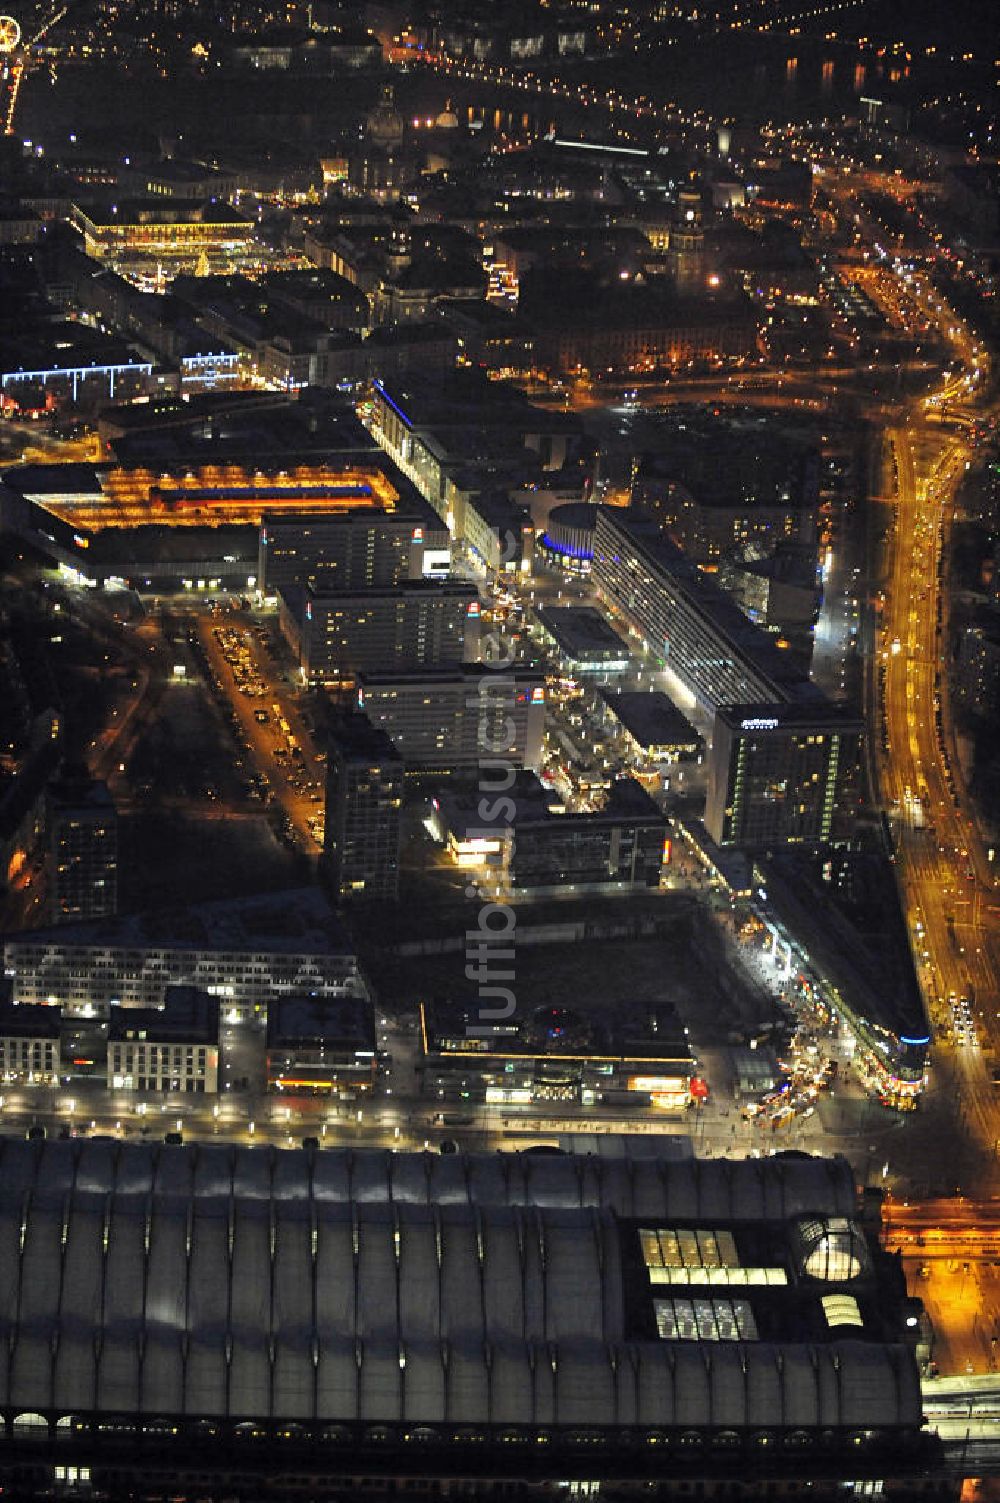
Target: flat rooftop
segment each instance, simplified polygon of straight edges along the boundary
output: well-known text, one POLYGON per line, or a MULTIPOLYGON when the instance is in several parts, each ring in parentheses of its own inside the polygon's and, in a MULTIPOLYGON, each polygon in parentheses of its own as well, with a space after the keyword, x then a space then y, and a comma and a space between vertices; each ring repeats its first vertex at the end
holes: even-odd
MULTIPOLYGON (((604 825, 633 821, 649 823, 667 828, 666 817, 656 803, 638 782, 629 777, 617 778, 611 784, 605 805, 600 809, 583 812, 558 813, 551 806, 557 796, 547 789, 532 772, 522 771, 517 774, 508 797, 514 806, 514 814, 509 822, 514 829, 542 824, 569 831, 596 829, 604 825)), ((460 839, 467 833, 481 832, 483 820, 479 810, 480 799, 478 793, 441 791, 438 800, 448 828, 460 839)))
POLYGON ((290 995, 271 1001, 268 1006, 267 1035, 268 1048, 352 1047, 360 1052, 374 1056, 376 1041, 373 1005, 369 1000, 356 998, 330 998, 299 995, 290 995))
POLYGON ((663 692, 626 691, 615 693, 601 690, 600 697, 614 716, 644 749, 660 746, 696 746, 702 744, 703 739, 682 713, 663 692))
MULTIPOLYGON (((415 689, 425 686, 430 689, 458 684, 475 685, 482 679, 491 680, 497 676, 496 670, 485 663, 458 663, 422 668, 406 672, 380 672, 360 671, 357 676, 358 688, 382 689, 392 686, 415 689)), ((514 664, 503 673, 517 684, 544 684, 544 674, 523 664, 514 664)))
POLYGON ((109 917, 17 932, 6 937, 6 950, 18 947, 112 949, 199 951, 203 950, 332 955, 351 955, 354 948, 321 891, 310 886, 187 907, 165 908, 130 915, 109 917))
POLYGON ((329 744, 332 762, 339 757, 348 762, 402 763, 401 755, 386 732, 372 724, 364 714, 352 714, 336 718, 331 722, 329 744))
POLYGON ((627 660, 630 656, 630 649, 597 608, 589 606, 536 606, 534 612, 537 622, 553 637, 560 652, 572 661, 602 662, 627 660))
POLYGON ((61 1024, 61 1011, 59 1007, 40 1004, 27 1004, 5 1003, 0 1006, 0 1037, 32 1037, 56 1040, 60 1038, 61 1024))
POLYGON ((819 730, 833 732, 863 732, 864 724, 862 718, 845 705, 834 702, 796 702, 789 703, 753 703, 723 706, 717 713, 718 719, 734 730, 819 730))
POLYGON ((497 1024, 484 1051, 481 1043, 484 1027, 480 1002, 436 998, 421 1005, 422 1037, 426 1053, 452 1054, 466 1049, 475 1054, 576 1059, 609 1057, 659 1063, 667 1061, 694 1069, 694 1060, 687 1033, 671 1002, 652 1000, 617 1001, 612 1008, 596 1012, 549 1005, 517 1012, 514 1017, 497 1024), (470 1039, 478 1041, 470 1050, 470 1039))
POLYGON ((74 203, 71 210, 79 222, 100 229, 121 229, 141 225, 205 224, 210 225, 232 225, 251 228, 253 223, 246 216, 225 203, 208 202, 200 198, 185 199, 177 197, 142 197, 131 199, 120 199, 110 208, 102 204, 74 203))
POLYGON ((580 431, 580 422, 574 415, 547 411, 534 405, 524 396, 510 388, 491 383, 473 373, 459 371, 437 379, 428 379, 409 374, 375 383, 377 394, 382 395, 408 428, 440 432, 469 427, 480 431, 502 429, 508 434, 561 434, 580 431))
POLYGON ((157 1008, 142 1008, 111 1006, 109 1014, 108 1041, 183 1041, 192 1043, 219 1044, 219 999, 192 985, 179 985, 165 988, 163 1007, 157 1008))

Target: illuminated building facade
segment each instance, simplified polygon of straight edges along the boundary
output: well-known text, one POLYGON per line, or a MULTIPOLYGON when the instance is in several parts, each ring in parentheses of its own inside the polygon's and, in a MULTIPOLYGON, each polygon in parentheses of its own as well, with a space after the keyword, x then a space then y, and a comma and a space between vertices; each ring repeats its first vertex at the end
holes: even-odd
POLYGON ((670 1004, 629 1000, 600 1011, 600 1015, 560 1006, 544 1006, 491 1025, 475 1007, 438 1000, 421 1003, 420 1016, 423 1092, 432 1096, 473 1100, 497 1105, 552 1101, 591 1104, 620 1101, 650 1098, 664 1110, 684 1110, 692 1101, 690 1086, 697 1070, 685 1029, 670 1004))
POLYGON ((141 588, 256 588, 260 564, 278 549, 283 560, 280 569, 295 576, 315 563, 348 566, 348 556, 380 538, 392 552, 391 536, 425 526, 424 560, 439 565, 444 548, 439 532, 432 532, 426 504, 384 454, 344 450, 301 461, 293 455, 261 463, 173 459, 161 468, 139 463, 28 465, 5 472, 4 523, 48 557, 94 583, 118 578, 141 588), (376 531, 337 531, 336 522, 362 512, 376 531), (407 524, 395 530, 391 519, 398 517, 407 524), (387 519, 380 533, 378 516, 387 519))
POLYGON ((631 651, 620 636, 613 630, 599 610, 589 606, 547 606, 535 605, 529 621, 529 635, 543 646, 563 674, 609 677, 626 672, 631 664, 631 651))
POLYGON ((697 309, 692 300, 684 300, 677 311, 659 316, 653 311, 625 316, 606 315, 602 306, 588 317, 560 323, 530 319, 537 366, 559 371, 623 369, 637 370, 655 365, 678 365, 697 360, 738 360, 756 354, 758 329, 752 315, 741 304, 727 310, 711 307, 697 309))
POLYGON ((113 262, 138 255, 164 258, 179 257, 190 259, 209 252, 238 252, 247 249, 254 236, 254 224, 227 205, 217 205, 196 200, 156 198, 123 202, 107 214, 93 207, 75 204, 71 208, 71 222, 82 235, 85 253, 96 261, 113 262))
POLYGON ((450 556, 447 530, 427 504, 415 496, 396 512, 367 507, 331 516, 321 513, 265 514, 261 525, 258 575, 261 587, 269 595, 288 585, 310 582, 320 590, 345 590, 394 586, 401 582, 449 572, 450 556))
POLYGON ((596 505, 578 501, 555 507, 549 514, 545 530, 538 539, 539 554, 552 566, 568 573, 589 574, 592 565, 596 516, 596 505))
POLYGON ((291 990, 329 995, 366 995, 354 949, 337 925, 327 900, 315 889, 297 889, 195 907, 70 924, 9 935, 4 942, 4 972, 11 979, 14 1001, 61 1005, 69 1016, 108 1016, 110 1006, 159 1007, 170 984, 192 984, 220 999, 228 1022, 263 1016, 270 999, 291 990))
POLYGON ((597 517, 593 574, 598 590, 615 613, 622 616, 650 652, 704 711, 712 715, 723 704, 786 701, 802 681, 763 632, 752 625, 730 599, 673 544, 650 517, 640 511, 600 506, 597 517))
POLYGON ((20 1005, 3 1002, 0 1006, 0 1080, 5 1085, 19 1084, 58 1086, 61 1072, 60 1029, 61 1014, 59 1008, 45 1005, 20 1005))
POLYGON ((703 739, 663 692, 629 691, 614 692, 598 691, 604 717, 632 764, 641 770, 648 771, 681 761, 698 759, 704 747, 703 739))
POLYGON ((162 1006, 154 1008, 111 1007, 108 1026, 107 1085, 110 1090, 196 1094, 216 1094, 219 1087, 219 998, 188 984, 165 988, 162 1006))
POLYGON ((290 586, 279 594, 279 619, 282 630, 298 660, 302 677, 313 682, 351 684, 360 671, 409 671, 431 666, 475 661, 479 655, 480 613, 478 593, 474 585, 410 579, 392 588, 330 592, 290 586))
POLYGON ((828 1008, 845 1022, 855 1042, 853 1067, 860 1081, 886 1105, 898 1109, 912 1108, 925 1086, 931 1032, 921 986, 916 973, 908 929, 900 907, 894 866, 880 855, 837 849, 814 856, 785 848, 754 857, 752 892, 755 909, 778 943, 817 982, 828 1008))
POLYGON ((62 923, 114 914, 117 910, 118 878, 118 822, 116 808, 105 783, 64 779, 49 791, 47 816, 48 834, 48 857, 47 882, 51 921, 62 923))
POLYGON ((365 672, 358 677, 357 704, 373 724, 385 731, 403 758, 409 773, 433 771, 445 775, 473 772, 483 762, 502 758, 505 764, 537 770, 541 762, 545 717, 545 687, 542 675, 519 667, 502 673, 477 663, 419 670, 404 674, 365 672))
POLYGON ((861 719, 832 705, 787 705, 770 703, 729 706, 719 710, 714 722, 705 821, 709 835, 716 844, 761 849, 790 844, 822 845, 834 838, 836 816, 841 812, 858 766, 863 730, 861 719))

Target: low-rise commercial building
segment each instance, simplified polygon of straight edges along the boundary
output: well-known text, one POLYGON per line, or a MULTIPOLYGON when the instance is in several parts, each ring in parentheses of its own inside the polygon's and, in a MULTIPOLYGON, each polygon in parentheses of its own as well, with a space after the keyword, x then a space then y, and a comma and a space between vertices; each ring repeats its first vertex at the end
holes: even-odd
POLYGON ((370 1000, 354 998, 333 999, 291 995, 277 1001, 269 1008, 266 1036, 266 1079, 269 1092, 334 1095, 350 1099, 373 1088, 377 1071, 376 1036, 373 1007, 370 1000))
POLYGON ((160 1005, 166 986, 188 982, 219 998, 227 1021, 236 1022, 263 1015, 273 995, 296 991, 326 995, 367 995, 355 951, 323 895, 313 887, 199 905, 31 930, 8 936, 4 944, 4 972, 12 980, 14 1001, 61 1005, 69 1016, 108 1017, 110 1006, 151 1007, 160 1005))
POLYGON ((219 1088, 219 997, 187 984, 166 987, 161 1007, 147 1008, 111 1006, 108 1027, 107 1064, 108 1089, 143 1092, 177 1092, 189 1094, 216 1094, 219 1088))
POLYGON ((303 680, 350 685, 362 671, 414 670, 430 666, 474 661, 479 657, 480 605, 477 588, 470 583, 407 580, 395 587, 337 592, 321 591, 311 586, 290 586, 279 593, 279 621, 283 633, 298 660, 303 680))
POLYGON ((459 866, 479 871, 482 890, 513 899, 578 892, 628 893, 658 888, 670 851, 668 822, 657 805, 637 782, 627 777, 612 782, 604 808, 586 813, 558 813, 551 808, 550 797, 536 777, 523 773, 507 796, 493 800, 510 817, 491 824, 483 818, 479 794, 440 793, 430 822, 433 831, 459 866))
POLYGON ((59 1084, 61 1065, 60 1041, 61 1027, 61 1011, 57 1006, 18 1004, 5 1000, 0 1002, 0 1080, 5 1085, 21 1084, 54 1086, 59 1084))
POLYGON ((481 762, 502 758, 506 764, 538 770, 541 760, 545 719, 545 687, 542 675, 520 667, 499 671, 478 663, 426 669, 406 674, 363 673, 358 676, 357 705, 375 726, 383 729, 401 754, 409 773, 459 774, 475 770, 481 762))
POLYGON ((646 770, 698 757, 704 749, 703 738, 663 692, 623 691, 600 691, 599 696, 607 722, 625 750, 629 760, 637 767, 646 770))
POLYGON ((437 1000, 420 1003, 420 1031, 423 1092, 431 1097, 468 1099, 498 1105, 550 1101, 617 1104, 651 1101, 665 1110, 682 1110, 692 1103, 691 1082, 696 1075, 696 1063, 684 1028, 671 1003, 622 1000, 596 1014, 558 1006, 544 1006, 492 1025, 475 1005, 437 1000))
POLYGON ((798 965, 817 982, 825 1003, 849 1028, 855 1042, 853 1068, 860 1080, 888 1106, 912 1109, 925 1086, 931 1030, 892 864, 880 854, 841 850, 819 854, 788 850, 763 853, 753 859, 752 903, 773 937, 776 956, 786 955, 788 969, 798 965))
POLYGON ((609 676, 627 672, 631 662, 631 650, 596 608, 589 606, 535 606, 529 621, 529 635, 540 642, 556 662, 564 676, 609 676))
POLYGON ((96 260, 114 262, 138 255, 146 257, 179 257, 194 260, 203 252, 235 252, 247 249, 254 236, 254 223, 229 206, 188 199, 155 197, 120 202, 110 211, 91 205, 73 204, 69 219, 82 236, 85 253, 96 260))

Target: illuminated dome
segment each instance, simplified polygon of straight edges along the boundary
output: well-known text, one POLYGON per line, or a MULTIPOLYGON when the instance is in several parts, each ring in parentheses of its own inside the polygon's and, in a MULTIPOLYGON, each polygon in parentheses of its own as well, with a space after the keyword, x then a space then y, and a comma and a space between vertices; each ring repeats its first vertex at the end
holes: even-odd
POLYGON ((855 1280, 870 1272, 870 1254, 863 1232, 857 1224, 846 1217, 833 1217, 825 1219, 811 1218, 800 1220, 797 1226, 799 1248, 798 1263, 803 1277, 829 1283, 840 1283, 855 1280))
POLYGON ((437 117, 435 123, 436 127, 442 129, 457 129, 460 123, 453 109, 451 101, 447 101, 444 109, 437 117))

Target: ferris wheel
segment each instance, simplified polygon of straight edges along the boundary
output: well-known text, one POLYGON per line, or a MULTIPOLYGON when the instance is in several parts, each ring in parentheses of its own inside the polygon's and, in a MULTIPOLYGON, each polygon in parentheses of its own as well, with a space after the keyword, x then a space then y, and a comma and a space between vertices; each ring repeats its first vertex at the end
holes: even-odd
POLYGON ((21 38, 21 29, 19 23, 14 17, 7 15, 0 15, 0 54, 13 52, 17 48, 21 38))

